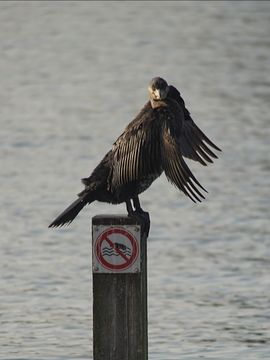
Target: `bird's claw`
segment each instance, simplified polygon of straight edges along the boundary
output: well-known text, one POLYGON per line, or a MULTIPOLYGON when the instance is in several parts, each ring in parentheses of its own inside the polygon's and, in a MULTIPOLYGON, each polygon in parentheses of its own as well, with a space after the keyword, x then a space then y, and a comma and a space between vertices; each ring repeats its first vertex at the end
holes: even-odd
POLYGON ((150 218, 149 213, 144 211, 141 208, 140 210, 136 210, 128 213, 128 216, 131 217, 138 219, 141 224, 141 229, 143 231, 141 232, 146 234, 146 237, 148 237, 150 229, 150 218))

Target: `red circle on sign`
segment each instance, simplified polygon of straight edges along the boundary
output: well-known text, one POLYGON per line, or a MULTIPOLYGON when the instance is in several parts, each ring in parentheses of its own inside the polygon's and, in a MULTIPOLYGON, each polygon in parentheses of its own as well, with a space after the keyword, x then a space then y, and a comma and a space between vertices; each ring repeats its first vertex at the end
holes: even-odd
POLYGON ((137 242, 133 235, 126 230, 122 228, 111 228, 106 230, 100 234, 96 241, 95 251, 96 253, 96 257, 101 264, 106 268, 110 270, 124 270, 130 267, 134 263, 137 258, 138 254, 138 247, 137 242), (130 241, 132 248, 131 256, 127 257, 121 250, 117 248, 113 242, 109 237, 112 234, 119 234, 125 237, 130 241), (107 261, 104 257, 102 253, 102 245, 105 240, 109 245, 112 248, 124 259, 124 262, 120 264, 114 264, 107 261))

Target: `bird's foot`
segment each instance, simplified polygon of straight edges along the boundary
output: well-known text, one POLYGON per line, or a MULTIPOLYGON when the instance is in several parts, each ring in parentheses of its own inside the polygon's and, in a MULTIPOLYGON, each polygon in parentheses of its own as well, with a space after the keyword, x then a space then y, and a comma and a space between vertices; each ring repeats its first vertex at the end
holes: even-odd
POLYGON ((142 226, 141 229, 142 229, 142 233, 145 233, 147 238, 148 237, 150 229, 150 218, 149 213, 142 210, 142 209, 136 210, 128 213, 129 218, 130 217, 133 217, 137 219, 138 219, 142 226))
POLYGON ((142 233, 146 234, 146 236, 147 238, 149 233, 150 227, 150 217, 148 212, 146 212, 141 208, 138 196, 135 196, 132 200, 133 200, 133 202, 135 210, 133 208, 130 199, 126 200, 126 206, 128 214, 129 217, 133 217, 137 219, 141 225, 141 227, 142 233))

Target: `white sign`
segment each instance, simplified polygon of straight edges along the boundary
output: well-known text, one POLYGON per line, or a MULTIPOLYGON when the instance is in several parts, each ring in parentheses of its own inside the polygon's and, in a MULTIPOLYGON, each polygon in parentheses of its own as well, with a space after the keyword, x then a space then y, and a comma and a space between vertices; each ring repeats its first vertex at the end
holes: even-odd
POLYGON ((126 225, 122 227, 115 225, 110 226, 106 225, 93 225, 93 246, 92 250, 93 256, 93 273, 131 273, 140 272, 140 225, 126 225))

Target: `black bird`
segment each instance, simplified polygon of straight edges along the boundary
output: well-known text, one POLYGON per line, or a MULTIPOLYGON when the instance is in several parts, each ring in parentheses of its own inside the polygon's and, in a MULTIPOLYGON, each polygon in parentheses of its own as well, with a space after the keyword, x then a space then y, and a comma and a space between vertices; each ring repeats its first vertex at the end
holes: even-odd
POLYGON ((164 172, 169 181, 173 184, 193 201, 201 202, 204 197, 199 188, 206 191, 191 172, 184 160, 183 156, 199 162, 203 165, 213 162, 212 158, 218 158, 210 148, 221 151, 197 126, 192 119, 178 90, 160 77, 156 77, 151 80, 148 88, 150 100, 114 143, 111 150, 104 157, 88 178, 81 179, 86 188, 78 194, 78 198, 51 223, 48 227, 55 227, 71 223, 85 205, 89 204, 96 200, 113 204, 126 203, 127 211, 130 216, 144 213, 140 205, 138 195, 147 189, 152 183, 157 178, 164 172), (133 203, 132 208, 131 199, 133 203))

